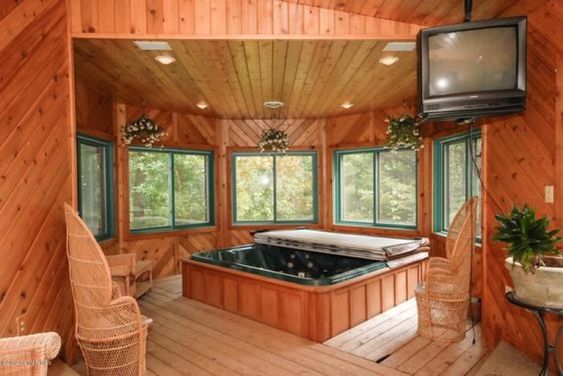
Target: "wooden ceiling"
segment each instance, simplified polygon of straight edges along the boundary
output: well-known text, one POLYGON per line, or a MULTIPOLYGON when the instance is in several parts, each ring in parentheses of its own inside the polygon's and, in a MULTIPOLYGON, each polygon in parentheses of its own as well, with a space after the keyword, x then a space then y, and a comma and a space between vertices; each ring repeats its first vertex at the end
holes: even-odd
MULTIPOLYGON (((381 18, 423 25, 451 24, 463 22, 464 16, 464 0, 458 0, 286 0, 286 1, 332 9, 381 18)), ((531 12, 547 2, 547 0, 473 0, 473 19, 476 20, 507 16, 524 15, 531 12)))
POLYGON ((141 51, 129 40, 78 39, 74 41, 76 76, 87 84, 133 105, 145 104, 158 108, 224 118, 316 118, 397 106, 416 96, 416 52, 394 52, 401 59, 392 66, 381 65, 378 61, 384 54, 385 41, 314 40, 269 40, 237 41, 215 40, 169 40, 176 62, 167 66, 154 61, 155 52, 141 51), (275 111, 264 107, 262 102, 273 99, 283 101, 287 105, 275 111), (194 105, 203 100, 209 104, 208 110, 200 110, 194 105), (355 105, 347 111, 339 105, 349 101, 355 105))

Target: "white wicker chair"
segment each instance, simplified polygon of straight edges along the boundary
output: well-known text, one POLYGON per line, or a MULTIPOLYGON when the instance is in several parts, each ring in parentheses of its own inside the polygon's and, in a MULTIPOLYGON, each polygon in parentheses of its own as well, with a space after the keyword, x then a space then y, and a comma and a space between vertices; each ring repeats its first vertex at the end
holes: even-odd
POLYGON ((65 205, 67 229, 67 248, 76 322, 75 334, 84 356, 89 376, 130 376, 143 375, 145 371, 145 357, 147 332, 150 321, 141 315, 136 299, 129 296, 121 296, 118 285, 112 282, 110 271, 106 258, 90 231, 72 207, 65 205))
POLYGON ((57 333, 51 332, 23 336, 6 338, 0 338, 0 375, 5 376, 28 375, 47 376, 49 362, 56 357, 61 347, 61 338, 57 333))
POLYGON ((467 311, 470 300, 471 256, 474 248, 478 197, 473 197, 463 205, 456 215, 450 226, 446 241, 446 258, 440 257, 429 257, 427 273, 425 283, 419 285, 415 290, 418 312, 418 334, 431 340, 451 342, 462 340, 465 336, 467 311))

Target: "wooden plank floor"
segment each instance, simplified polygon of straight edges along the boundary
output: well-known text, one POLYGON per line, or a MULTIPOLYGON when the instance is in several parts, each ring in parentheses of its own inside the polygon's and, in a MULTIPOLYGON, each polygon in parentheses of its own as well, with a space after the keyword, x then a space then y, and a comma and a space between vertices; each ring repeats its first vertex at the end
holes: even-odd
POLYGON ((473 331, 469 322, 465 340, 456 343, 448 344, 432 341, 416 335, 417 321, 417 316, 415 299, 411 299, 329 340, 325 344, 332 347, 369 360, 407 374, 421 376, 450 375, 455 376, 471 374, 477 369, 486 354, 485 348, 481 340, 481 331, 479 323, 475 328, 476 343, 472 345, 473 337, 473 331))
POLYGON ((181 297, 181 278, 176 276, 156 281, 154 290, 140 299, 141 312, 155 321, 150 327, 147 348, 147 366, 149 375, 274 375, 278 376, 303 375, 317 376, 324 375, 362 375, 405 376, 406 373, 349 353, 290 334, 231 313, 181 297))

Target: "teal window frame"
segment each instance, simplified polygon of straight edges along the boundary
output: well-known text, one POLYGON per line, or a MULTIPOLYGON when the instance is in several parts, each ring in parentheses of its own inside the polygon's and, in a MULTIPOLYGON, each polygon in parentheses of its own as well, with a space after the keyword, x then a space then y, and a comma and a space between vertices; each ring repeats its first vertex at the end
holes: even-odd
POLYGON ((318 224, 318 160, 316 151, 289 151, 284 154, 252 152, 232 152, 231 159, 232 206, 232 222, 234 226, 255 225, 289 225, 293 224, 297 225, 314 224, 318 224), (237 195, 236 172, 236 158, 243 156, 271 156, 273 159, 273 201, 273 221, 241 221, 237 220, 237 195), (299 156, 311 156, 313 161, 313 220, 276 220, 277 211, 276 208, 277 203, 276 192, 277 187, 276 164, 276 158, 284 155, 299 156))
MULTIPOLYGON (((419 187, 418 174, 418 166, 419 160, 418 155, 414 150, 416 164, 415 168, 417 172, 415 176, 416 201, 415 206, 415 225, 396 224, 381 222, 378 220, 379 190, 379 155, 382 153, 392 152, 392 149, 380 147, 378 148, 365 148, 357 149, 335 150, 333 156, 333 170, 334 182, 333 186, 334 196, 333 202, 334 214, 334 221, 336 225, 340 225, 375 228, 386 228, 410 230, 416 230, 418 227, 418 191, 419 187), (342 205, 341 194, 342 190, 341 183, 341 171, 342 157, 346 155, 358 154, 361 153, 368 153, 373 154, 373 164, 374 168, 373 175, 374 192, 373 203, 373 220, 371 223, 367 222, 344 220, 342 218, 342 205)), ((411 150, 406 148, 401 150, 411 150)))
POLYGON ((83 207, 82 202, 82 193, 80 188, 82 185, 81 154, 81 149, 82 145, 86 145, 103 148, 103 168, 104 166, 103 177, 104 181, 102 185, 104 192, 105 203, 104 208, 105 212, 104 229, 103 233, 95 235, 96 240, 101 241, 112 238, 115 234, 115 219, 114 196, 114 179, 113 162, 114 150, 112 142, 81 134, 76 135, 77 171, 77 183, 78 211, 81 216, 83 207))
MULTIPOLYGON (((214 181, 215 169, 214 162, 215 156, 213 150, 202 150, 188 149, 168 148, 150 149, 143 147, 132 146, 128 148, 128 158, 130 152, 142 152, 167 154, 169 159, 169 209, 170 221, 171 225, 165 226, 146 227, 137 229, 130 227, 129 231, 134 234, 142 234, 160 232, 175 231, 193 228, 209 227, 215 225, 215 192, 214 181), (206 156, 207 166, 207 197, 208 221, 197 223, 180 225, 176 224, 175 211, 174 155, 201 155, 206 156)), ((129 197, 128 201, 128 214, 130 217, 131 202, 129 197)), ((129 187, 128 198, 130 195, 131 185, 129 180, 129 187)))
MULTIPOLYGON (((466 132, 438 139, 434 143, 434 205, 433 229, 436 234, 447 235, 449 224, 446 224, 447 212, 447 198, 446 193, 448 190, 446 186, 447 182, 446 173, 447 156, 445 151, 447 147, 453 144, 461 143, 465 143, 465 175, 466 179, 465 190, 465 202, 468 198, 473 196, 473 166, 472 157, 473 149, 472 145, 475 140, 483 138, 480 130, 476 130, 472 132, 466 132)), ((479 236, 476 242, 480 242, 479 236)), ((480 168, 482 172, 482 161, 480 168)))

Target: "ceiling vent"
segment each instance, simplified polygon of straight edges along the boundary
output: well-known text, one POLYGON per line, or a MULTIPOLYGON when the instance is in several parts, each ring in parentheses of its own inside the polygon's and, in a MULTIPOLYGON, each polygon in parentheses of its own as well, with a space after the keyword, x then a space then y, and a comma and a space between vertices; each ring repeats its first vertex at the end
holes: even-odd
POLYGON ((388 43, 387 43, 383 50, 384 51, 402 52, 406 52, 415 50, 416 46, 416 42, 390 42, 388 43))
POLYGON ((147 51, 171 51, 172 49, 168 42, 162 41, 134 41, 134 43, 139 49, 147 51))

